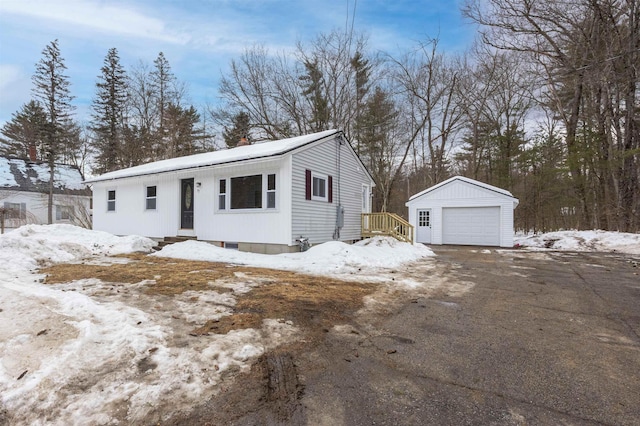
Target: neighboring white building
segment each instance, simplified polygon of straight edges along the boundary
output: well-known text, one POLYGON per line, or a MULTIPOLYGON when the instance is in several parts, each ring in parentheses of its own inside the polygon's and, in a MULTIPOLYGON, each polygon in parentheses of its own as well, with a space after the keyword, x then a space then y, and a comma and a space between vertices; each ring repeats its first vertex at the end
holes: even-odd
POLYGON ((455 176, 412 196, 406 204, 409 214, 409 221, 415 228, 414 241, 419 243, 436 244, 471 245, 512 247, 514 235, 513 212, 519 201, 508 191, 463 176, 455 176))
POLYGON ((160 161, 108 173, 85 181, 93 184, 93 228, 119 235, 136 234, 158 239, 170 236, 189 236, 245 251, 276 253, 298 250, 297 238, 305 237, 313 244, 334 240, 353 241, 361 239, 361 213, 370 211, 370 195, 374 182, 341 130, 331 130, 309 135, 160 161))
MULTIPOLYGON (((26 224, 48 224, 49 165, 47 163, 6 157, 0 157, 0 208, 4 209, 4 226, 5 232, 26 224)), ((56 164, 54 176, 53 223, 64 223, 82 226, 91 226, 90 212, 91 192, 83 183, 83 176, 78 168, 70 165, 56 164)))

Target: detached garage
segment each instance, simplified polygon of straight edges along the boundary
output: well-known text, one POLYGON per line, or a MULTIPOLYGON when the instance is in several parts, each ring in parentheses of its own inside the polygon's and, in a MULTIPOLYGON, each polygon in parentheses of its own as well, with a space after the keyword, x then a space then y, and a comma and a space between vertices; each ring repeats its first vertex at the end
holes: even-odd
POLYGON ((436 244, 469 245, 512 247, 514 234, 513 221, 513 212, 519 201, 510 192, 466 177, 456 176, 440 183, 412 196, 406 204, 409 211, 409 221, 415 228, 414 241, 419 243, 436 244))

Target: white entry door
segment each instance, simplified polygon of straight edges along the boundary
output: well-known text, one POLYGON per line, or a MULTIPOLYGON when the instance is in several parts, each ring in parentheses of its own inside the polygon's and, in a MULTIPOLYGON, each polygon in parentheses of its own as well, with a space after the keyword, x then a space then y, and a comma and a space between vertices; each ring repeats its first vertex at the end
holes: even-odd
POLYGON ((418 209, 417 214, 416 242, 421 243, 431 243, 431 209, 418 209))

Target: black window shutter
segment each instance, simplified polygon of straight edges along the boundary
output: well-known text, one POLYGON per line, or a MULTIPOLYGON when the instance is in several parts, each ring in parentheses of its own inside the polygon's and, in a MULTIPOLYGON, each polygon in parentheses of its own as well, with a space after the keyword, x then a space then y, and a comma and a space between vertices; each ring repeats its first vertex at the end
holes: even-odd
POLYGON ((333 181, 332 176, 328 176, 328 202, 331 203, 333 202, 333 181))
POLYGON ((312 171, 307 169, 305 172, 305 196, 306 200, 311 200, 311 193, 312 195, 311 189, 312 185, 311 172, 312 171))

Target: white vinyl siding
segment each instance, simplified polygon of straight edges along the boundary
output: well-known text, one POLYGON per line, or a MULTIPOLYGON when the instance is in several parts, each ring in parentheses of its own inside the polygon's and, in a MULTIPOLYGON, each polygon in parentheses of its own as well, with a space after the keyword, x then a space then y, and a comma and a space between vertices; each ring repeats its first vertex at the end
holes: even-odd
POLYGON ((316 143, 305 149, 293 154, 292 163, 292 240, 289 244, 296 244, 295 239, 301 236, 309 238, 309 243, 314 244, 332 240, 336 226, 336 216, 338 205, 342 205, 345 211, 344 225, 340 232, 340 240, 357 240, 361 238, 361 222, 363 185, 371 186, 372 183, 352 149, 345 144, 340 147, 340 170, 337 166, 337 143, 333 137, 328 141, 316 143), (332 177, 332 202, 320 202, 306 199, 306 170, 332 177))

